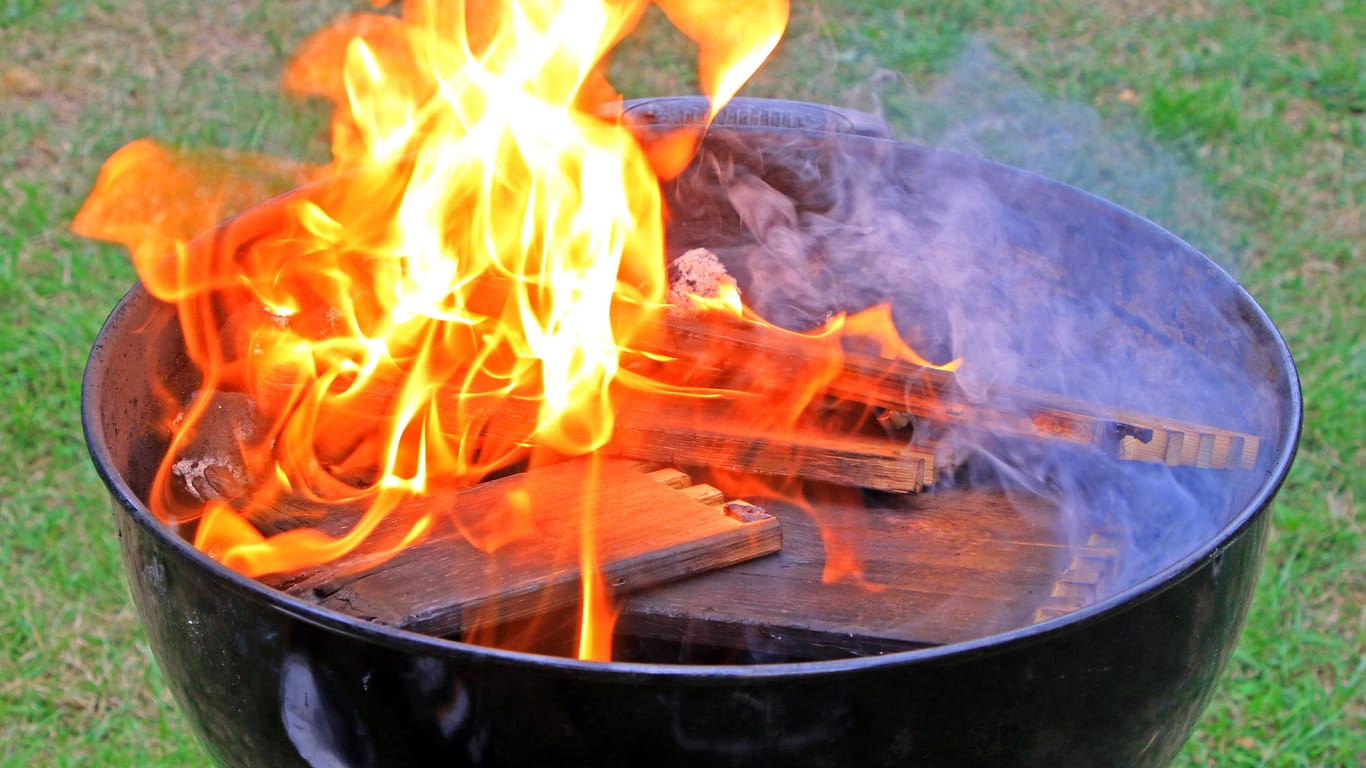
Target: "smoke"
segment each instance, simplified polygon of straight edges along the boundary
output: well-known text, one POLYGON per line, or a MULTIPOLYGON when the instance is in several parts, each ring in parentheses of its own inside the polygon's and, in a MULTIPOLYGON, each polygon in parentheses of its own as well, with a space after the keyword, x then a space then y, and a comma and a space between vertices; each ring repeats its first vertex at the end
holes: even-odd
POLYGON ((832 142, 807 134, 758 134, 714 129, 694 168, 669 190, 672 250, 704 246, 716 252, 739 281, 747 303, 770 320, 795 329, 813 328, 831 314, 891 301, 899 329, 910 344, 932 360, 963 359, 958 383, 973 402, 992 403, 1021 387, 1096 406, 1206 424, 1265 437, 1258 471, 1195 469, 1119 460, 1104 445, 1088 447, 1018 439, 979 419, 932 435, 943 459, 970 457, 958 481, 1052 501, 1063 517, 1066 540, 1079 545, 1100 530, 1125 547, 1115 590, 1144 579, 1205 543, 1242 510, 1269 460, 1278 414, 1276 397, 1263 372, 1273 368, 1240 308, 1236 286, 1165 231, 1090 195, 975 159, 984 156, 1061 181, 1150 214, 1195 238, 1227 264, 1214 204, 1174 157, 1132 131, 1108 127, 1093 108, 1050 100, 1030 89, 980 42, 923 95, 903 85, 910 128, 945 152, 908 149, 877 141, 832 142))
POLYGON ((1156 222, 1194 245, 1226 269, 1238 266, 1229 228, 1221 218, 1217 204, 1197 173, 1173 152, 1146 137, 1136 119, 1115 108, 1116 117, 1106 120, 1093 106, 1047 97, 1031 87, 992 50, 988 39, 974 39, 947 70, 922 91, 901 77, 873 78, 884 83, 873 102, 914 141, 1007 164, 1067 183, 1112 201, 1156 222))

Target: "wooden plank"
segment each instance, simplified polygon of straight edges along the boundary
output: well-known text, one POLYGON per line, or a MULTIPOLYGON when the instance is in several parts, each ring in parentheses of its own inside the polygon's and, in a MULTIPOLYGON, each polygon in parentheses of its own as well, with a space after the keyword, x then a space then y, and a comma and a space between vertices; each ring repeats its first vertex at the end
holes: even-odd
MULTIPOLYGON (((914 493, 933 486, 940 473, 934 453, 929 447, 906 445, 907 441, 860 433, 820 432, 814 426, 781 431, 734 422, 734 401, 675 401, 663 395, 632 393, 616 413, 612 441, 602 449, 606 454, 672 465, 699 466, 749 474, 789 477, 893 493, 914 493)), ((528 401, 492 399, 457 410, 453 397, 436 402, 441 423, 455 425, 478 423, 483 437, 520 441, 533 432, 538 406, 528 401)), ((383 380, 372 384, 368 397, 349 398, 347 407, 354 415, 372 418, 385 414, 392 405, 395 388, 383 380)), ((267 397, 284 398, 284 383, 276 383, 267 397)))
MULTIPOLYGON (((968 640, 1034 623, 1044 608, 1063 609, 1054 596, 1058 583, 1080 577, 1080 567, 1091 564, 1098 573, 1114 573, 1117 551, 1100 544, 1067 545, 1052 508, 1044 499, 1007 499, 1002 493, 942 490, 900 499, 897 509, 823 508, 816 514, 777 504, 768 508, 783 521, 785 545, 779 554, 633 594, 626 599, 617 629, 620 634, 654 640, 677 639, 793 658, 821 658, 889 652, 968 640), (831 553, 858 552, 846 567, 839 567, 831 553)), ((1099 574, 1091 584, 1097 598, 1103 588, 1099 574)), ((1083 604, 1074 598, 1068 611, 1083 604)))
POLYGON ((674 410, 662 405, 653 409, 634 409, 620 413, 611 441, 604 452, 671 465, 698 466, 733 472, 771 476, 799 477, 804 480, 897 493, 913 493, 931 487, 936 479, 935 455, 928 449, 895 443, 884 438, 857 434, 820 434, 808 427, 791 432, 739 427, 707 415, 706 408, 699 408, 680 419, 674 410))
MULTIPOLYGON (((676 313, 661 313, 641 321, 651 328, 638 339, 644 352, 662 359, 653 363, 667 381, 681 378, 694 387, 728 388, 743 394, 709 399, 708 410, 723 414, 737 430, 757 428, 741 418, 757 402, 787 391, 793 380, 836 363, 834 375, 825 372, 824 394, 847 401, 908 414, 939 424, 964 425, 1022 439, 1065 442, 1096 447, 1119 459, 1216 469, 1255 469, 1263 441, 1256 435, 1020 388, 996 387, 976 398, 962 391, 953 373, 847 350, 837 338, 814 337, 722 318, 701 319, 676 313)), ((817 474, 841 453, 865 456, 873 489, 888 466, 885 457, 865 443, 820 445, 811 429, 785 438, 817 474)), ((619 416, 620 425, 639 427, 646 436, 655 410, 680 406, 663 395, 631 393, 636 402, 626 404, 619 416)), ((397 382, 373 381, 366 397, 348 399, 348 407, 379 415, 390 409, 397 382)), ((501 420, 530 418, 515 411, 516 405, 493 401, 478 414, 494 428, 501 420)), ((283 402, 294 381, 261 381, 264 399, 283 402)), ((461 412, 466 418, 452 420, 456 406, 442 398, 436 405, 448 423, 464 424, 471 416, 469 405, 461 412)), ((844 481, 860 488, 856 471, 844 481)), ((857 436, 826 433, 828 441, 857 436)), ((906 485, 903 469, 892 484, 906 485)))
POLYGON ((591 528, 608 593, 618 595, 771 553, 781 547, 781 525, 771 514, 744 521, 725 512, 724 503, 708 505, 697 498, 720 501, 716 489, 672 488, 620 460, 580 459, 544 467, 430 499, 414 500, 401 509, 405 518, 432 513, 438 525, 424 542, 373 565, 364 558, 380 559, 373 553, 360 552, 345 561, 275 580, 276 585, 335 610, 372 621, 434 635, 454 636, 480 625, 515 622, 577 604, 581 596, 580 536, 591 528), (491 543, 486 552, 471 542, 483 539, 491 543))
POLYGON ((838 339, 816 338, 717 316, 703 317, 672 314, 662 319, 666 330, 643 337, 654 344, 648 351, 670 358, 670 363, 712 367, 717 376, 726 376, 730 365, 742 369, 748 364, 762 371, 820 369, 811 362, 823 357, 840 360, 839 368, 824 388, 829 396, 910 414, 938 423, 979 425, 996 433, 1036 440, 1059 440, 1100 448, 1116 458, 1215 469, 1255 469, 1261 445, 1259 436, 1080 400, 1026 388, 996 387, 980 398, 969 397, 958 385, 954 373, 863 353, 840 346, 838 339))

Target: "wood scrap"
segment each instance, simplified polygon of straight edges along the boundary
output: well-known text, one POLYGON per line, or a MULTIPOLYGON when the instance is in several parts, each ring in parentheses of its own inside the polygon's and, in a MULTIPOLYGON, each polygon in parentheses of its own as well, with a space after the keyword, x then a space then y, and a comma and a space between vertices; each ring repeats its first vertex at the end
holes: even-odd
POLYGON ((733 426, 722 418, 712 418, 704 406, 691 413, 662 405, 657 408, 632 409, 619 413, 611 442, 603 448, 604 452, 671 465, 694 466, 745 474, 800 477, 805 480, 897 493, 917 493, 934 485, 937 475, 935 454, 930 449, 894 443, 882 438, 859 434, 820 433, 809 427, 791 431, 733 426))
POLYGON ((968 397, 952 372, 830 346, 830 342, 775 328, 714 316, 704 320, 696 316, 671 315, 661 319, 668 331, 646 336, 657 344, 648 351, 688 365, 710 367, 718 377, 735 361, 762 360, 769 370, 800 370, 815 355, 833 355, 841 357, 839 369, 826 386, 826 393, 836 398, 912 415, 941 424, 967 424, 1023 439, 1054 440, 1096 447, 1119 459, 1154 462, 1211 469, 1255 469, 1262 441, 1255 435, 1103 405, 1024 388, 996 387, 980 398, 968 397))
POLYGON ((1082 545, 1068 545, 1049 503, 1041 498, 1008 498, 999 492, 958 490, 900 498, 895 510, 825 507, 812 514, 781 505, 768 508, 783 521, 785 542, 780 553, 633 594, 626 598, 617 630, 623 636, 694 643, 794 659, 877 654, 969 640, 1021 627, 1063 611, 1074 610, 1101 597, 1119 567, 1119 552, 1100 536, 1082 545), (1090 580, 1091 593, 1056 599, 1057 585, 1090 580), (834 551, 857 552, 855 561, 829 572, 834 551))
MULTIPOLYGON (((1251 469, 1256 467, 1262 441, 1256 435, 1078 400, 1051 393, 1020 388, 995 387, 980 397, 971 397, 959 386, 952 372, 844 349, 836 338, 818 338, 728 318, 674 312, 654 314, 644 321, 649 327, 639 338, 644 353, 682 377, 690 384, 737 390, 733 396, 717 395, 712 408, 746 398, 762 399, 787 390, 804 371, 819 370, 834 360, 839 368, 824 386, 826 396, 880 409, 888 422, 907 415, 948 428, 960 425, 1018 439, 1061 442, 1095 447, 1118 459, 1215 469, 1251 469), (792 372, 791 377, 774 376, 774 372, 792 372)), ((398 382, 381 380, 370 382, 370 397, 364 401, 381 413, 389 407, 398 382)), ((268 400, 283 400, 295 381, 263 381, 268 400)), ((454 413, 453 402, 440 402, 437 409, 454 413)), ((657 407, 657 403, 647 403, 642 412, 657 407)))
POLYGON ((409 502, 394 519, 432 514, 436 529, 423 541, 394 555, 361 550, 343 559, 294 574, 271 577, 270 583, 288 592, 355 617, 432 635, 457 636, 479 625, 515 622, 577 604, 581 595, 580 534, 590 527, 607 591, 615 596, 769 554, 780 548, 783 536, 778 520, 746 504, 744 519, 727 513, 719 491, 690 483, 680 491, 620 460, 578 459, 483 483, 458 492, 409 502))

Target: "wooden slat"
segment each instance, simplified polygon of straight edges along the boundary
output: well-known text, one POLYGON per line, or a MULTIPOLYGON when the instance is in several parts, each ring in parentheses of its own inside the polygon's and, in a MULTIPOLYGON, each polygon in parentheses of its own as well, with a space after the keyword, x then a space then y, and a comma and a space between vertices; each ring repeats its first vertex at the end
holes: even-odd
MULTIPOLYGON (((950 490, 903 498, 898 510, 822 509, 816 517, 790 507, 769 507, 783 520, 785 544, 778 554, 628 596, 617 630, 622 634, 654 640, 675 639, 795 658, 822 658, 887 652, 962 641, 1029 625, 1039 619, 1040 609, 1065 607, 1053 597, 1059 583, 1080 578, 1083 565, 1101 573, 1114 573, 1117 551, 1100 543, 1074 546, 1063 543, 1064 534, 1048 521, 1057 519, 1049 504, 1040 499, 1008 499, 1000 493, 950 490), (832 581, 824 579, 832 552, 858 551, 855 569, 832 581)), ((1078 608, 1084 601, 1072 599, 1066 610, 1078 608)))
POLYGON ((484 483, 452 494, 410 502, 401 510, 404 517, 433 513, 438 528, 426 541, 373 566, 362 552, 345 561, 273 580, 292 593, 353 616, 433 635, 456 635, 478 624, 514 622, 576 604, 581 597, 580 534, 591 526, 608 592, 622 594, 771 553, 782 545, 779 520, 767 514, 747 523, 725 513, 716 489, 688 485, 680 490, 653 479, 622 461, 579 459, 484 483), (459 529, 498 536, 516 530, 517 536, 485 553, 471 544, 459 529))
POLYGON ((661 407, 653 409, 634 409, 620 414, 610 443, 604 448, 606 452, 670 465, 697 466, 748 474, 800 477, 805 480, 898 493, 913 493, 931 487, 936 479, 935 455, 926 449, 893 443, 885 438, 856 434, 842 435, 817 433, 809 428, 790 432, 730 426, 719 418, 709 418, 704 409, 679 419, 672 409, 661 407))
MULTIPOLYGON (((750 474, 789 477, 894 493, 917 492, 932 486, 939 475, 934 453, 927 448, 860 433, 821 432, 811 426, 782 431, 733 422, 733 403, 710 401, 673 401, 665 396, 634 393, 616 414, 612 440, 602 450, 605 454, 671 465, 698 466, 750 474)), ((443 424, 479 423, 482 436, 518 442, 533 432, 538 406, 528 401, 486 399, 479 407, 467 406, 457 414, 453 400, 438 400, 438 410, 443 424)), ((393 388, 385 382, 375 382, 368 397, 349 399, 347 407, 356 415, 374 419, 393 406, 393 388)), ((588 434, 568 436, 588 442, 588 434)), ((574 429, 572 425, 562 425, 562 432, 574 429)), ((283 398, 283 386, 274 395, 283 398)))
POLYGON ((938 423, 975 425, 999 434, 1034 440, 1058 440, 1100 448, 1116 458, 1215 469, 1255 469, 1262 440, 1254 435, 1078 400, 1046 392, 1022 388, 996 387, 980 398, 969 397, 958 385, 953 372, 864 354, 783 330, 713 317, 705 319, 674 314, 663 319, 668 331, 645 337, 655 342, 650 351, 671 357, 671 363, 711 366, 720 377, 729 365, 762 360, 761 371, 790 369, 821 355, 841 357, 839 371, 826 386, 826 393, 845 400, 913 414, 938 423), (1178 450, 1169 450, 1174 440, 1178 450))
MULTIPOLYGON (((731 389, 744 395, 713 397, 707 408, 724 414, 731 429, 704 430, 698 440, 728 440, 746 430, 761 432, 761 425, 743 416, 775 395, 781 399, 798 377, 829 369, 829 360, 838 363, 823 390, 826 396, 883 409, 909 413, 929 422, 988 430, 998 435, 1038 441, 1059 441, 1095 447, 1119 459, 1216 469, 1255 469, 1262 442, 1258 436, 1023 388, 995 387, 980 396, 970 396, 959 387, 953 373, 845 349, 837 338, 817 338, 718 317, 702 319, 677 313, 661 313, 640 320, 649 329, 636 340, 642 351, 659 359, 652 364, 669 371, 664 380, 685 381, 689 386, 731 389)), ((840 443, 859 436, 807 431, 785 436, 763 435, 774 450, 801 458, 816 475, 836 475, 825 468, 849 455, 860 457, 842 481, 859 487, 858 474, 868 473, 867 487, 879 488, 878 482, 907 487, 909 470, 887 457, 889 443, 877 448, 865 442, 840 443)), ((677 434, 660 435, 656 412, 681 405, 663 395, 631 394, 634 401, 625 405, 618 418, 618 428, 637 428, 637 436, 626 444, 651 450, 635 450, 635 455, 655 456, 660 446, 641 442, 658 436, 670 443, 677 434)), ((458 419, 453 399, 436 403, 444 422, 463 425, 471 418, 488 418, 491 429, 503 420, 531 418, 531 414, 516 413, 517 404, 497 401, 476 408, 467 403, 458 419)), ((391 408, 397 382, 371 381, 366 398, 348 397, 347 407, 381 415, 391 408)), ((261 394, 267 401, 284 401, 294 381, 263 381, 261 394)), ((788 473, 803 475, 795 466, 788 473)))

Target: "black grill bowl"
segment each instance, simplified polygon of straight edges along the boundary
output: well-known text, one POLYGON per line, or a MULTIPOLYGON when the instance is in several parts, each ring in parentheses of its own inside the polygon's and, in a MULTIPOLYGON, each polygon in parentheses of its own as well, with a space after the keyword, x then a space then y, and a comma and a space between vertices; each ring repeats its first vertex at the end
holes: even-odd
MULTIPOLYGON (((869 658, 736 666, 594 663, 501 651, 393 630, 319 609, 232 572, 200 554, 155 519, 142 500, 163 451, 159 386, 190 380, 173 310, 135 286, 113 311, 96 340, 84 378, 82 408, 89 451, 110 491, 130 587, 157 661, 196 735, 217 762, 233 766, 555 765, 880 766, 884 765, 1155 766, 1169 764, 1198 719, 1236 643, 1259 570, 1274 494, 1287 474, 1299 438, 1301 395, 1291 356, 1268 318, 1240 286, 1199 252, 1138 216, 1065 185, 990 163, 853 133, 834 136, 803 127, 738 126, 717 140, 757 151, 796 144, 885 168, 909 190, 927 173, 970 179, 997 195, 993 207, 1030 223, 1006 232, 1003 255, 1024 249, 1056 262, 1054 272, 1071 295, 1117 306, 1202 355, 1236 361, 1243 377, 1271 395, 1271 405, 1249 419, 1269 439, 1234 508, 1218 512, 1217 532, 1100 603, 1038 625, 958 644, 869 658), (1082 277, 1069 260, 1101 256, 1110 264, 1099 276, 1082 277), (1170 299, 1163 285, 1193 286, 1196 299, 1170 299), (1234 327, 1234 336, 1204 333, 1218 324, 1234 327)), ((703 239, 698 222, 682 215, 672 223, 671 244, 703 239)))

